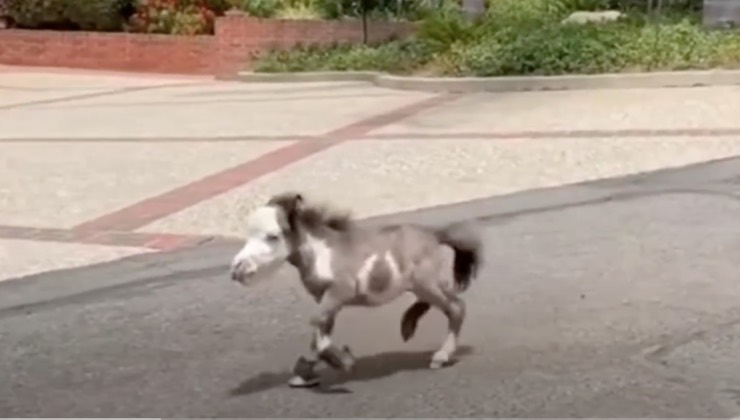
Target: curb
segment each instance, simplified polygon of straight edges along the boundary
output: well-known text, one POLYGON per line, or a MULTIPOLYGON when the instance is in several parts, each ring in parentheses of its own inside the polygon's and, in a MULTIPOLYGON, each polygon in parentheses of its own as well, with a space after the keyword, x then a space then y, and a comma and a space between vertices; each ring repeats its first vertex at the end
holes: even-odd
POLYGON ((295 83, 318 82, 369 82, 379 87, 401 90, 432 92, 466 93, 475 92, 506 92, 529 91, 652 88, 662 88, 740 85, 740 70, 711 70, 705 71, 659 72, 585 75, 539 76, 474 77, 455 78, 451 77, 407 77, 375 72, 310 72, 288 73, 264 73, 242 72, 234 76, 229 80, 252 83, 295 83))

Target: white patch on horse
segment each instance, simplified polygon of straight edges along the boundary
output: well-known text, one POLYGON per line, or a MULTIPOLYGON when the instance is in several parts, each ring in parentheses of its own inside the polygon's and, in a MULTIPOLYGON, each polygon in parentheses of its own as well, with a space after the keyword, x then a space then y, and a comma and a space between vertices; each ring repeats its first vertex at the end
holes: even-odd
POLYGON ((392 274, 391 284, 397 283, 401 278, 401 272, 397 262, 390 251, 386 251, 384 258, 390 269, 392 274))
POLYGON ((263 232, 268 232, 278 234, 282 231, 279 221, 279 209, 273 206, 263 206, 255 209, 250 215, 247 225, 248 233, 263 232))
POLYGON ((364 297, 367 303, 372 306, 384 304, 396 298, 402 291, 403 287, 401 283, 401 273, 397 262, 389 250, 382 254, 373 253, 364 260, 357 272, 357 286, 358 294, 364 297))
POLYGON ((357 277, 360 285, 359 289, 364 293, 368 290, 368 282, 370 274, 378 258, 377 254, 372 254, 364 261, 357 273, 357 277))
POLYGON ((310 251, 314 258, 314 267, 313 265, 314 275, 321 280, 332 280, 334 277, 334 271, 332 267, 333 259, 333 252, 326 242, 326 241, 315 237, 311 235, 307 235, 306 242, 306 246, 310 251))
POLYGON ((326 335, 323 335, 319 333, 317 333, 316 344, 316 349, 318 353, 320 353, 329 348, 332 346, 332 342, 330 337, 326 335))

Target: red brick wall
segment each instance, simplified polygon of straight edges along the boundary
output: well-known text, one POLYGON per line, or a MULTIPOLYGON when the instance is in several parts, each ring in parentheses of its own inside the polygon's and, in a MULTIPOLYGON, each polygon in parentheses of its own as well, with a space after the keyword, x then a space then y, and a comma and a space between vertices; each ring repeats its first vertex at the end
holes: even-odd
POLYGON ((16 65, 79 68, 90 69, 195 74, 210 74, 214 71, 217 58, 214 48, 215 43, 212 36, 194 37, 116 33, 73 32, 53 31, 13 30, 0 30, 0 64, 16 65))
MULTIPOLYGON (((226 73, 232 73, 244 68, 249 62, 253 54, 267 51, 273 48, 289 48, 299 43, 306 45, 313 44, 329 44, 335 42, 361 43, 363 39, 362 21, 277 20, 252 18, 239 13, 233 13, 219 19, 216 26, 216 37, 218 41, 220 54, 219 70, 226 73)), ((375 22, 369 21, 367 33, 369 42, 386 40, 392 36, 403 37, 410 35, 414 29, 410 23, 390 22, 375 22)))
MULTIPOLYGON (((122 33, 107 33, 17 30, 0 30, 0 64, 148 72, 227 75, 246 68, 253 54, 277 47, 286 48, 300 42, 304 44, 362 41, 362 26, 360 21, 327 21, 265 20, 247 17, 239 13, 216 19, 216 35, 195 37, 122 33)), ((383 22, 368 22, 368 38, 373 41, 386 39, 391 36, 404 36, 411 33, 412 27, 407 24, 383 22)))

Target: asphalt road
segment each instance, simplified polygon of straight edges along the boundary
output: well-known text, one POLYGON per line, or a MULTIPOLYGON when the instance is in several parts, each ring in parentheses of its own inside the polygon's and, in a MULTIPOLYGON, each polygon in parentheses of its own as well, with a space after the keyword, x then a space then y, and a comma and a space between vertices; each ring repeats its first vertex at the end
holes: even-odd
POLYGON ((453 417, 476 416, 541 417, 734 417, 740 413, 740 158, 655 173, 512 195, 370 221, 409 220, 437 224, 468 217, 479 217, 487 243, 487 267, 467 295, 469 315, 462 337, 463 352, 457 365, 438 371, 426 370, 429 356, 442 340, 446 324, 437 312, 423 320, 417 338, 404 345, 399 336, 399 319, 406 300, 375 310, 361 309, 342 311, 337 326, 337 342, 349 344, 359 359, 357 370, 350 378, 329 372, 324 387, 313 390, 293 390, 284 385, 296 356, 307 348, 309 337, 307 322, 313 304, 288 269, 273 280, 253 289, 240 288, 226 276, 226 266, 238 244, 214 243, 195 249, 133 258, 109 264, 42 275, 0 284, 0 412, 3 416, 232 417, 453 417))

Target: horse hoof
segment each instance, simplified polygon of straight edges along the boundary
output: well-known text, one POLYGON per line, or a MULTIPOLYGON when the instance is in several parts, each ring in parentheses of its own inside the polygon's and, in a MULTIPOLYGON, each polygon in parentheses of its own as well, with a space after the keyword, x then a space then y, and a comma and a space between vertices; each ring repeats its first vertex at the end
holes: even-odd
POLYGON ((347 346, 345 346, 342 350, 334 346, 328 348, 321 352, 320 357, 323 360, 330 366, 336 369, 341 370, 347 373, 351 372, 354 368, 355 362, 354 358, 347 346))
POLYGON ((435 354, 432 358, 429 367, 432 369, 439 369, 453 364, 453 362, 449 356, 445 354, 435 354))
POLYGON ((460 360, 453 358, 449 358, 451 359, 439 359, 435 360, 433 359, 430 363, 429 367, 432 369, 439 369, 449 367, 454 365, 460 360))
POLYGON ((305 357, 301 356, 296 362, 293 369, 293 374, 300 377, 307 378, 311 377, 316 376, 315 371, 316 361, 306 359, 305 357))
POLYGON ((308 388, 313 387, 319 385, 320 382, 318 377, 305 378, 297 375, 289 379, 288 385, 293 388, 308 388))
POLYGON ((347 373, 353 372, 355 365, 355 359, 350 350, 348 346, 344 346, 343 351, 342 360, 343 370, 347 373))
POLYGON ((446 362, 437 360, 432 360, 429 367, 434 370, 443 368, 446 364, 446 362))

